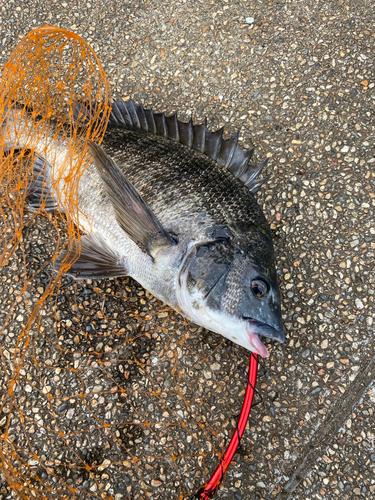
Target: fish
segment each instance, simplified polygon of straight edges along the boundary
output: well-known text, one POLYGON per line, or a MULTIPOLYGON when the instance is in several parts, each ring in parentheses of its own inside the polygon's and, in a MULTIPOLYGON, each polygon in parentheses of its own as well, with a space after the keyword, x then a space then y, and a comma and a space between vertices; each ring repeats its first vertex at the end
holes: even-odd
MULTIPOLYGON (((131 101, 112 101, 108 126, 101 145, 90 141, 89 146, 91 156, 78 183, 78 206, 80 215, 77 224, 85 233, 80 239, 80 254, 67 273, 76 279, 102 279, 103 278, 130 276, 153 295, 179 312, 187 319, 264 357, 270 354, 260 337, 285 342, 281 313, 281 296, 277 279, 274 246, 269 225, 254 195, 267 179, 258 178, 267 161, 251 163, 253 151, 238 148, 238 134, 224 140, 223 129, 212 131, 207 128, 207 120, 200 124, 180 121, 176 114, 157 113, 131 101)), ((70 162, 75 162, 68 143, 47 133, 34 144, 32 177, 28 185, 27 199, 30 208, 36 210, 42 205, 46 212, 64 211, 63 160, 70 156, 70 162)), ((4 148, 27 148, 27 132, 31 126, 23 112, 8 119, 8 136, 4 148), (9 122, 25 121, 16 143, 9 122)), ((92 113, 96 104, 79 103, 74 109, 74 119, 82 124, 92 113)), ((57 270, 67 263, 66 251, 62 251, 54 263, 57 270)))

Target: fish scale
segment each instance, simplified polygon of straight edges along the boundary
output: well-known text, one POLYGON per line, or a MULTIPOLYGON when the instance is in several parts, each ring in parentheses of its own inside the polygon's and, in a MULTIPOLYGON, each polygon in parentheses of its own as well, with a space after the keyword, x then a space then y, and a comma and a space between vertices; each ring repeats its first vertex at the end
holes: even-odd
MULTIPOLYGON (((236 221, 252 226, 261 227, 271 238, 267 221, 255 199, 242 182, 217 163, 202 155, 199 155, 180 144, 167 142, 155 136, 148 137, 129 130, 117 129, 110 129, 105 136, 103 147, 110 156, 115 160, 129 180, 137 189, 163 223, 167 224, 171 217, 177 219, 191 218, 193 214, 205 210, 208 218, 235 230, 236 221), (116 146, 121 139, 123 145, 120 150, 116 146), (182 207, 179 200, 183 200, 182 207)), ((252 238, 251 231, 246 236, 252 238)))

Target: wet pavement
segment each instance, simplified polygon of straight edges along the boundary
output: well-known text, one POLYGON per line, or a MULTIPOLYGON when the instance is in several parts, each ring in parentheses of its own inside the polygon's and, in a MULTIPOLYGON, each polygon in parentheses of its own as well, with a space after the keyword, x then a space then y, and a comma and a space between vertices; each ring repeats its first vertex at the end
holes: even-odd
MULTIPOLYGON (((263 361, 269 373, 257 382, 263 401, 252 410, 246 432, 217 499, 336 499, 371 498, 375 493, 374 355, 375 235, 375 67, 375 7, 371 1, 232 1, 62 2, 50 1, 47 7, 35 2, 9 0, 0 4, 0 60, 4 64, 12 48, 29 30, 47 23, 75 31, 93 46, 107 73, 114 97, 122 97, 168 113, 178 111, 179 118, 199 122, 207 116, 209 129, 224 126, 231 135, 241 126, 240 144, 254 147, 257 159, 270 158, 266 171, 270 179, 257 195, 273 232, 283 303, 283 316, 287 339, 284 345, 269 344, 270 358, 263 361)), ((238 365, 246 369, 248 357, 245 351, 176 317, 130 279, 77 285, 66 279, 56 304, 64 347, 73 346, 58 368, 54 366, 57 356, 52 340, 56 326, 46 313, 44 334, 34 334, 35 356, 44 367, 34 374, 31 362, 24 411, 32 423, 26 429, 36 444, 30 445, 45 462, 28 462, 33 473, 60 479, 69 479, 67 463, 74 464, 70 449, 77 449, 84 463, 90 463, 93 469, 65 484, 86 490, 76 498, 92 498, 96 494, 117 500, 142 498, 163 499, 179 498, 202 485, 218 462, 211 449, 219 450, 233 431, 246 384, 238 365), (158 427, 140 431, 138 403, 145 409, 142 417, 146 422, 156 414, 181 427, 182 421, 190 423, 176 434, 158 435, 158 427), (93 349, 85 354, 81 333, 91 321, 83 320, 76 306, 81 295, 86 313, 94 311, 103 336, 86 340, 93 349), (41 419, 45 425, 54 418, 66 438, 50 441, 36 426, 41 419), (91 438, 79 439, 90 404, 99 423, 91 438), (147 397, 146 359, 165 360, 147 373, 157 395, 147 397), (124 343, 114 332, 142 332, 142 342, 124 343), (43 392, 33 390, 41 379, 53 399, 53 409, 44 403, 43 392), (119 424, 112 436, 106 424, 135 421, 122 437, 119 424), (87 392, 80 396, 69 363, 82 370, 79 381, 87 392), (142 466, 122 454, 124 440, 129 457, 164 457, 142 461, 142 466), (126 296, 128 320, 117 321, 121 303, 126 296), (175 442, 175 455, 182 453, 179 461, 162 451, 175 442), (131 387, 132 393, 123 401, 118 388, 131 387), (48 454, 55 447, 61 466, 48 454), (106 312, 100 316, 100 304, 106 302, 106 312), (104 352, 97 360, 92 352, 104 352)), ((30 256, 49 253, 48 222, 40 218, 28 230, 30 256)), ((17 264, 2 272, 0 290, 4 307, 17 290, 17 264)), ((18 315, 2 339, 5 365, 12 355, 18 315)), ((0 499, 13 498, 4 479, 0 499)), ((43 282, 34 282, 33 294, 40 293, 43 282)), ((17 431, 17 417, 10 428, 17 431)))

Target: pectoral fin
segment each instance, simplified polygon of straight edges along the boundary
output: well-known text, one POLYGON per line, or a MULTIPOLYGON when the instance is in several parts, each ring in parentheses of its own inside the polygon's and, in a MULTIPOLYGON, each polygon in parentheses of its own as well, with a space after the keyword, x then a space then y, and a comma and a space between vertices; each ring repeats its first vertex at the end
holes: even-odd
MULTIPOLYGON (((79 257, 70 268, 67 273, 77 279, 97 279, 124 276, 126 276, 128 273, 120 258, 105 242, 97 233, 91 233, 90 234, 82 236, 80 244, 81 248, 79 257)), ((66 252, 62 251, 55 262, 55 268, 57 272, 65 262, 66 252)), ((77 246, 79 245, 77 241, 77 246)))
POLYGON ((144 251, 153 255, 158 248, 176 244, 175 240, 167 233, 153 212, 132 184, 126 178, 115 163, 103 150, 100 146, 91 142, 89 145, 94 161, 105 187, 106 192, 115 210, 117 222, 130 238, 144 251))

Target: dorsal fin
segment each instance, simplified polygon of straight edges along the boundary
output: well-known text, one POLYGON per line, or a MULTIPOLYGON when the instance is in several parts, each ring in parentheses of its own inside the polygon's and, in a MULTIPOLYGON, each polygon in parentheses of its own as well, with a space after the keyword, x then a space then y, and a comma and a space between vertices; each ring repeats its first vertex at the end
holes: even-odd
MULTIPOLYGON (((146 109, 130 100, 126 101, 120 100, 113 102, 108 124, 109 127, 121 127, 132 128, 149 132, 174 141, 203 153, 217 162, 222 166, 228 169, 248 187, 249 191, 255 194, 268 178, 258 180, 258 176, 268 160, 254 165, 250 162, 254 149, 248 150, 237 147, 239 131, 229 139, 223 139, 223 128, 213 131, 207 129, 207 122, 206 118, 201 124, 194 125, 191 119, 188 123, 178 120, 176 114, 166 117, 164 113, 157 113, 150 109, 146 109)), ((75 112, 82 111, 80 103, 75 112)))

